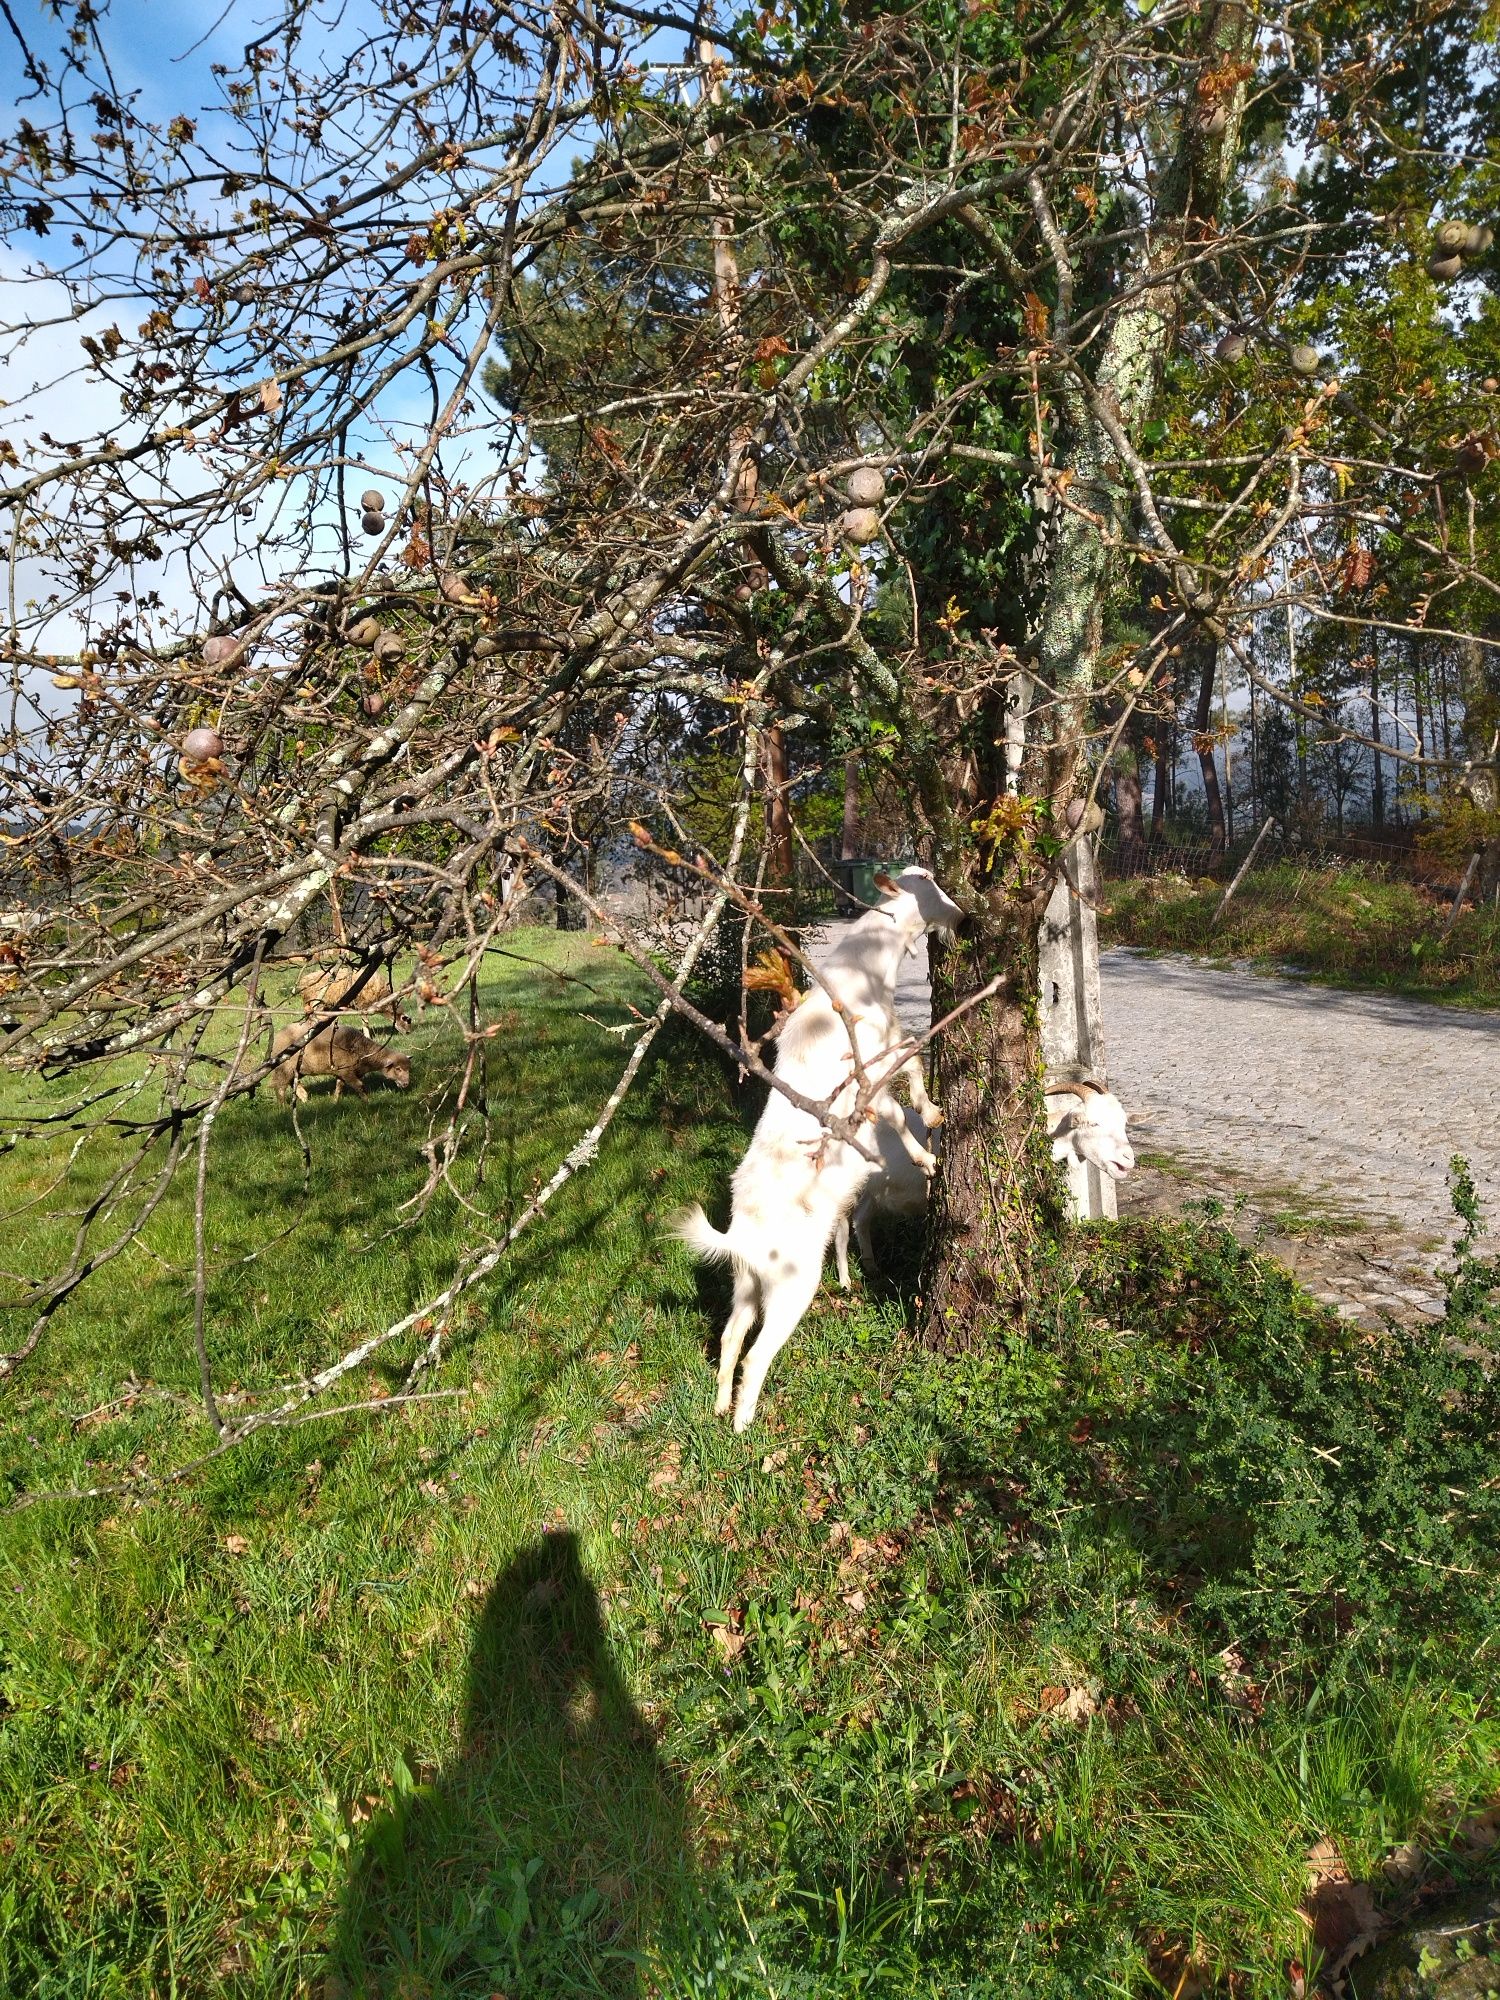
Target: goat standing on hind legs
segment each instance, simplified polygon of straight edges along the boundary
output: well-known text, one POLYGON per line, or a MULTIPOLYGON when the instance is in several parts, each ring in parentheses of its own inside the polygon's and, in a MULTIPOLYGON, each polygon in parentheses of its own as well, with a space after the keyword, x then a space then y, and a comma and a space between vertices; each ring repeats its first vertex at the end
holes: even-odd
MULTIPOLYGON (((830 1239, 870 1178, 880 1172, 877 1158, 829 1135, 818 1119, 773 1089, 733 1182, 733 1216, 727 1232, 713 1230, 700 1206, 689 1209, 675 1224, 674 1233, 700 1256, 730 1261, 735 1273, 734 1303, 720 1341, 716 1414, 734 1413, 734 1428, 742 1432, 753 1422, 766 1373, 799 1323, 818 1288, 830 1239), (734 1393, 735 1372, 745 1340, 758 1317, 761 1326, 734 1393)), ((891 1069, 888 1057, 905 1039, 894 1005, 899 967, 929 929, 954 930, 963 913, 924 869, 909 869, 895 882, 879 877, 886 899, 850 927, 821 968, 822 984, 808 991, 781 1031, 774 1056, 777 1075, 807 1098, 828 1101, 832 1116, 849 1117, 861 1097, 860 1069, 872 1073, 867 1115, 897 1131, 908 1158, 926 1176, 936 1170, 936 1160, 908 1123, 890 1088, 897 1074, 907 1077, 914 1103, 929 1130, 941 1123, 941 1113, 928 1096, 916 1056, 891 1069)))

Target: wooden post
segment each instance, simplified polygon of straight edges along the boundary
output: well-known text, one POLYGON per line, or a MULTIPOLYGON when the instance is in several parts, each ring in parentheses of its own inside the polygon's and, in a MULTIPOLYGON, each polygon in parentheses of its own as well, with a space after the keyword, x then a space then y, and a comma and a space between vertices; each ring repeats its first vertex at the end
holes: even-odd
MULTIPOLYGON (((1065 851, 1057 884, 1047 905, 1040 928, 1041 1046, 1047 1078, 1055 1080, 1088 1080, 1103 1086, 1106 1077, 1097 924, 1097 876, 1092 847, 1087 837, 1079 837, 1065 851)), ((1076 1159, 1068 1162, 1068 1182, 1076 1216, 1081 1220, 1114 1219, 1117 1213, 1115 1183, 1095 1167, 1076 1159)))
POLYGON ((1245 859, 1227 887, 1210 922, 1210 929, 1216 926, 1244 878, 1251 868, 1262 844, 1275 822, 1273 817, 1268 817, 1261 827, 1245 859))
POLYGON ((1439 950, 1445 944, 1456 922, 1482 859, 1482 850, 1474 853, 1469 862, 1438 942, 1439 950))

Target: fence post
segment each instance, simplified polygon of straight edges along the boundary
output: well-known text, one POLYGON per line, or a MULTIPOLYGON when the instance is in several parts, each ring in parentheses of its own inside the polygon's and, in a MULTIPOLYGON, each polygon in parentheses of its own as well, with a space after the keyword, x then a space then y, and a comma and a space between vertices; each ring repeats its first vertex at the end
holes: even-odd
MULTIPOLYGON (((1105 1068, 1096 907, 1098 879, 1090 839, 1081 836, 1065 850, 1058 878, 1043 917, 1039 937, 1042 1054, 1048 1078, 1104 1082, 1105 1068)), ((1114 1219, 1117 1213, 1114 1181, 1093 1166, 1071 1158, 1066 1172, 1075 1213, 1080 1220, 1114 1219)))
POLYGON ((1251 868, 1263 842, 1275 823, 1274 817, 1268 817, 1259 831, 1245 859, 1225 890, 1210 922, 1210 930, 1216 926, 1244 878, 1251 868))
POLYGON ((1445 944, 1456 922, 1482 859, 1482 851, 1477 851, 1471 856, 1438 942, 1439 950, 1445 944))

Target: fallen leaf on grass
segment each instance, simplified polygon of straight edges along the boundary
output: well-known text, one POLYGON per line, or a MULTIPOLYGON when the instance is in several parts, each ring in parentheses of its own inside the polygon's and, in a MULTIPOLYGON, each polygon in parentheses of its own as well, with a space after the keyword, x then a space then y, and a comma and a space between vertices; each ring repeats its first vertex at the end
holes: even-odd
POLYGON ((1500 1805, 1464 1819, 1458 1830, 1458 1841, 1466 1847, 1471 1855, 1487 1853, 1500 1839, 1500 1805))
POLYGON ((1063 1722, 1077 1724, 1087 1721, 1097 1710, 1097 1698, 1086 1685, 1072 1687, 1048 1686, 1042 1689, 1039 1702, 1041 1712, 1063 1722))
POLYGON ((1152 1970, 1160 1986, 1176 2000, 1197 2000, 1209 1990, 1213 1973, 1207 1962, 1180 1945, 1155 1948, 1151 1954, 1152 1970))
POLYGON ((1419 1883, 1426 1871, 1426 1856, 1422 1848, 1413 1842, 1407 1842, 1394 1849, 1381 1863, 1381 1872, 1390 1885, 1400 1888, 1411 1887, 1419 1883))
POLYGON ((665 1448, 655 1469, 650 1476, 648 1483, 652 1489, 661 1490, 677 1484, 680 1474, 681 1446, 675 1441, 671 1441, 665 1448))
POLYGON ((1327 1961, 1322 1977, 1328 1980, 1337 1979, 1344 1969, 1380 1935, 1383 1925, 1368 1883, 1354 1880, 1336 1844, 1325 1836, 1309 1850, 1306 1859, 1310 1888, 1302 1913, 1327 1961))
POLYGON ((238 1556, 249 1553, 252 1545, 248 1538, 238 1533, 232 1533, 223 1537, 221 1545, 228 1554, 238 1556))
POLYGON ((715 1625, 710 1628, 712 1639, 726 1663, 732 1662, 742 1653, 747 1643, 744 1634, 722 1625, 715 1625))

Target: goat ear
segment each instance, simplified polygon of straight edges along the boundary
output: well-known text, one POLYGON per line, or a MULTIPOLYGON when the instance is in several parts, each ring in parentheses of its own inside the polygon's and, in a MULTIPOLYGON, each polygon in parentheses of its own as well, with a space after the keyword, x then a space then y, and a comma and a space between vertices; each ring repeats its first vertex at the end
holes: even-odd
POLYGON ((899 885, 889 874, 883 871, 877 871, 873 877, 874 885, 887 895, 900 894, 899 885))

